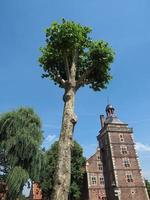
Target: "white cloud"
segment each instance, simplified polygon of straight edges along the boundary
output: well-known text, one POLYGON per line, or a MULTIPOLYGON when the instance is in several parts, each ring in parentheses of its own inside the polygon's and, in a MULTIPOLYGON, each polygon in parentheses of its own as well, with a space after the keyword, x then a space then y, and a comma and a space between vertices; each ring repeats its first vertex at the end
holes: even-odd
POLYGON ((56 137, 56 135, 53 135, 49 134, 45 139, 45 141, 44 139, 45 143, 49 143, 55 139, 56 137))
POLYGON ((47 149, 51 146, 52 143, 58 140, 59 139, 55 136, 57 135, 51 134, 50 134, 46 136, 43 142, 42 146, 47 149))
POLYGON ((136 148, 138 152, 150 152, 150 145, 139 143, 141 142, 137 142, 136 144, 136 148))

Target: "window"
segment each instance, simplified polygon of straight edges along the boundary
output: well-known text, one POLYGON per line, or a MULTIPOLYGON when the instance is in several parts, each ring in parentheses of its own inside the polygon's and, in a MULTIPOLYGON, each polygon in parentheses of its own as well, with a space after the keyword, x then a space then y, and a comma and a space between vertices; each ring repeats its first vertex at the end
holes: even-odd
POLYGON ((130 163, 129 158, 123 158, 123 163, 124 167, 130 167, 130 163))
POLYGON ((92 185, 97 185, 97 177, 95 176, 91 176, 91 179, 92 185))
POLYGON ((103 170, 103 166, 101 164, 99 167, 100 172, 101 171, 103 170))
POLYGON ((101 171, 103 170, 103 167, 101 163, 99 161, 97 164, 98 169, 101 171))
POLYGON ((127 172, 126 175, 126 179, 128 183, 134 182, 133 181, 133 176, 131 172, 127 172))
POLYGON ((100 156, 98 156, 97 159, 100 160, 100 156))
POLYGON ((99 177, 100 183, 100 184, 104 184, 104 177, 102 175, 99 177))
POLYGON ((119 136, 120 142, 124 142, 124 139, 123 134, 120 134, 119 136))
POLYGON ((127 147, 128 146, 123 145, 119 147, 121 148, 121 154, 126 155, 124 154, 128 154, 127 147))

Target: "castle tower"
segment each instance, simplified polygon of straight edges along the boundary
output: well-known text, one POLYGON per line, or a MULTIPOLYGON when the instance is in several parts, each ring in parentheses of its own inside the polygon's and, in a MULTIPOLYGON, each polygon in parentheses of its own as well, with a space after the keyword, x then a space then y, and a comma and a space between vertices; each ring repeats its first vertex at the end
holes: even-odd
POLYGON ((148 195, 145 186, 144 180, 141 174, 141 170, 139 166, 138 157, 135 149, 135 145, 132 136, 133 132, 132 128, 129 128, 128 125, 120 121, 115 114, 115 108, 111 105, 106 106, 106 113, 107 115, 106 120, 102 114, 101 117, 101 125, 102 127, 97 137, 101 151, 102 160, 103 166, 103 170, 105 181, 105 185, 107 200, 149 200, 148 195))

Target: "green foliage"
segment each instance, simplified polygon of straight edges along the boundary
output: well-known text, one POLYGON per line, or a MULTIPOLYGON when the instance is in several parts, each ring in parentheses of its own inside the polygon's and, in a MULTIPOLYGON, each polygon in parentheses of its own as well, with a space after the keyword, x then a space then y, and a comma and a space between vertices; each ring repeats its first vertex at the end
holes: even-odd
POLYGON ((9 168, 8 163, 6 158, 5 153, 0 144, 0 182, 6 182, 6 178, 9 168))
POLYGON ((70 194, 71 200, 79 200, 81 196, 81 192, 83 184, 83 178, 85 171, 85 167, 84 169, 86 159, 83 156, 83 150, 79 144, 75 141, 74 140, 74 145, 72 149, 71 158, 71 181, 70 194))
MULTIPOLYGON (((70 199, 73 200, 79 200, 81 196, 81 192, 83 183, 84 169, 85 159, 82 154, 84 154, 83 153, 82 149, 78 143, 74 141, 74 145, 72 149, 71 171, 71 180, 70 195, 70 199)), ((45 152, 46 161, 43 167, 42 168, 40 178, 41 188, 42 186, 42 192, 45 200, 51 200, 51 196, 53 188, 55 175, 57 162, 58 154, 58 142, 55 142, 48 151, 45 152)))
POLYGON ((19 200, 27 200, 27 198, 23 195, 19 195, 19 200))
POLYGON ((22 191, 21 192, 20 188, 23 188, 24 184, 28 181, 29 177, 29 176, 28 172, 21 167, 19 167, 17 166, 13 168, 9 173, 7 179, 8 184, 9 192, 7 196, 7 197, 9 200, 13 200, 17 198, 18 196, 22 191))
POLYGON ((63 19, 61 24, 55 22, 49 27, 51 28, 46 29, 46 46, 43 48, 41 48, 42 55, 39 59, 40 64, 44 71, 43 77, 48 77, 53 80, 55 84, 57 84, 61 87, 65 88, 65 87, 60 80, 61 78, 65 81, 69 81, 67 75, 67 66, 70 73, 71 69, 75 55, 77 54, 76 69, 76 77, 75 77, 77 85, 76 90, 80 87, 85 85, 89 85, 92 89, 96 90, 100 90, 106 87, 107 83, 111 80, 110 69, 110 65, 113 61, 114 57, 114 53, 108 43, 101 40, 96 41, 92 41, 89 35, 91 28, 78 24, 72 21, 67 21, 63 19))
POLYGON ((43 198, 46 200, 50 200, 53 188, 54 182, 54 176, 56 168, 58 155, 58 142, 55 142, 51 147, 51 149, 50 149, 44 153, 45 158, 45 162, 43 164, 42 169, 40 175, 40 182, 42 189, 43 198))
POLYGON ((46 30, 47 43, 51 43, 52 47, 66 51, 66 49, 72 51, 76 48, 78 48, 87 47, 90 38, 87 37, 87 34, 91 32, 91 29, 87 27, 83 27, 79 24, 77 24, 72 21, 66 21, 64 18, 62 21, 62 24, 58 24, 57 22, 53 22, 51 26, 51 27, 46 30))
POLYGON ((150 198, 150 182, 147 180, 145 180, 145 183, 147 190, 149 198, 150 198))
POLYGON ((4 175, 6 176, 7 184, 9 186, 8 195, 8 199, 14 199, 21 193, 23 186, 29 177, 34 180, 38 179, 39 172, 41 168, 41 163, 42 155, 40 147, 42 141, 42 137, 41 124, 39 117, 35 114, 33 110, 29 108, 21 108, 1 115, 0 118, 0 149, 4 158, 5 158, 2 166, 7 166, 8 170, 4 175))

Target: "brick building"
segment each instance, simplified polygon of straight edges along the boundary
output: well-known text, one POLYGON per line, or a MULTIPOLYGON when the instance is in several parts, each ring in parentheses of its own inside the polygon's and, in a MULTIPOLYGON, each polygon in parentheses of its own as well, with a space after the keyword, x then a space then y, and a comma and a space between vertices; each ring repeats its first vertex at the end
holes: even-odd
POLYGON ((88 183, 88 194, 89 200, 104 200, 106 199, 105 188, 103 172, 103 165, 101 161, 100 153, 100 149, 98 147, 97 150, 95 154, 89 158, 86 162, 86 168, 88 183))
POLYGON ((100 149, 97 149, 97 152, 87 160, 86 165, 87 176, 88 188, 88 195, 89 200, 100 200, 104 199, 111 200, 149 200, 143 177, 142 176, 135 147, 134 141, 132 136, 133 132, 132 128, 129 128, 128 125, 120 121, 116 116, 114 112, 114 109, 112 105, 108 105, 106 108, 106 114, 107 114, 106 118, 101 114, 101 129, 97 137, 99 144, 100 149))
POLYGON ((32 183, 32 187, 31 188, 29 200, 42 200, 42 192, 39 184, 37 183, 32 183))

